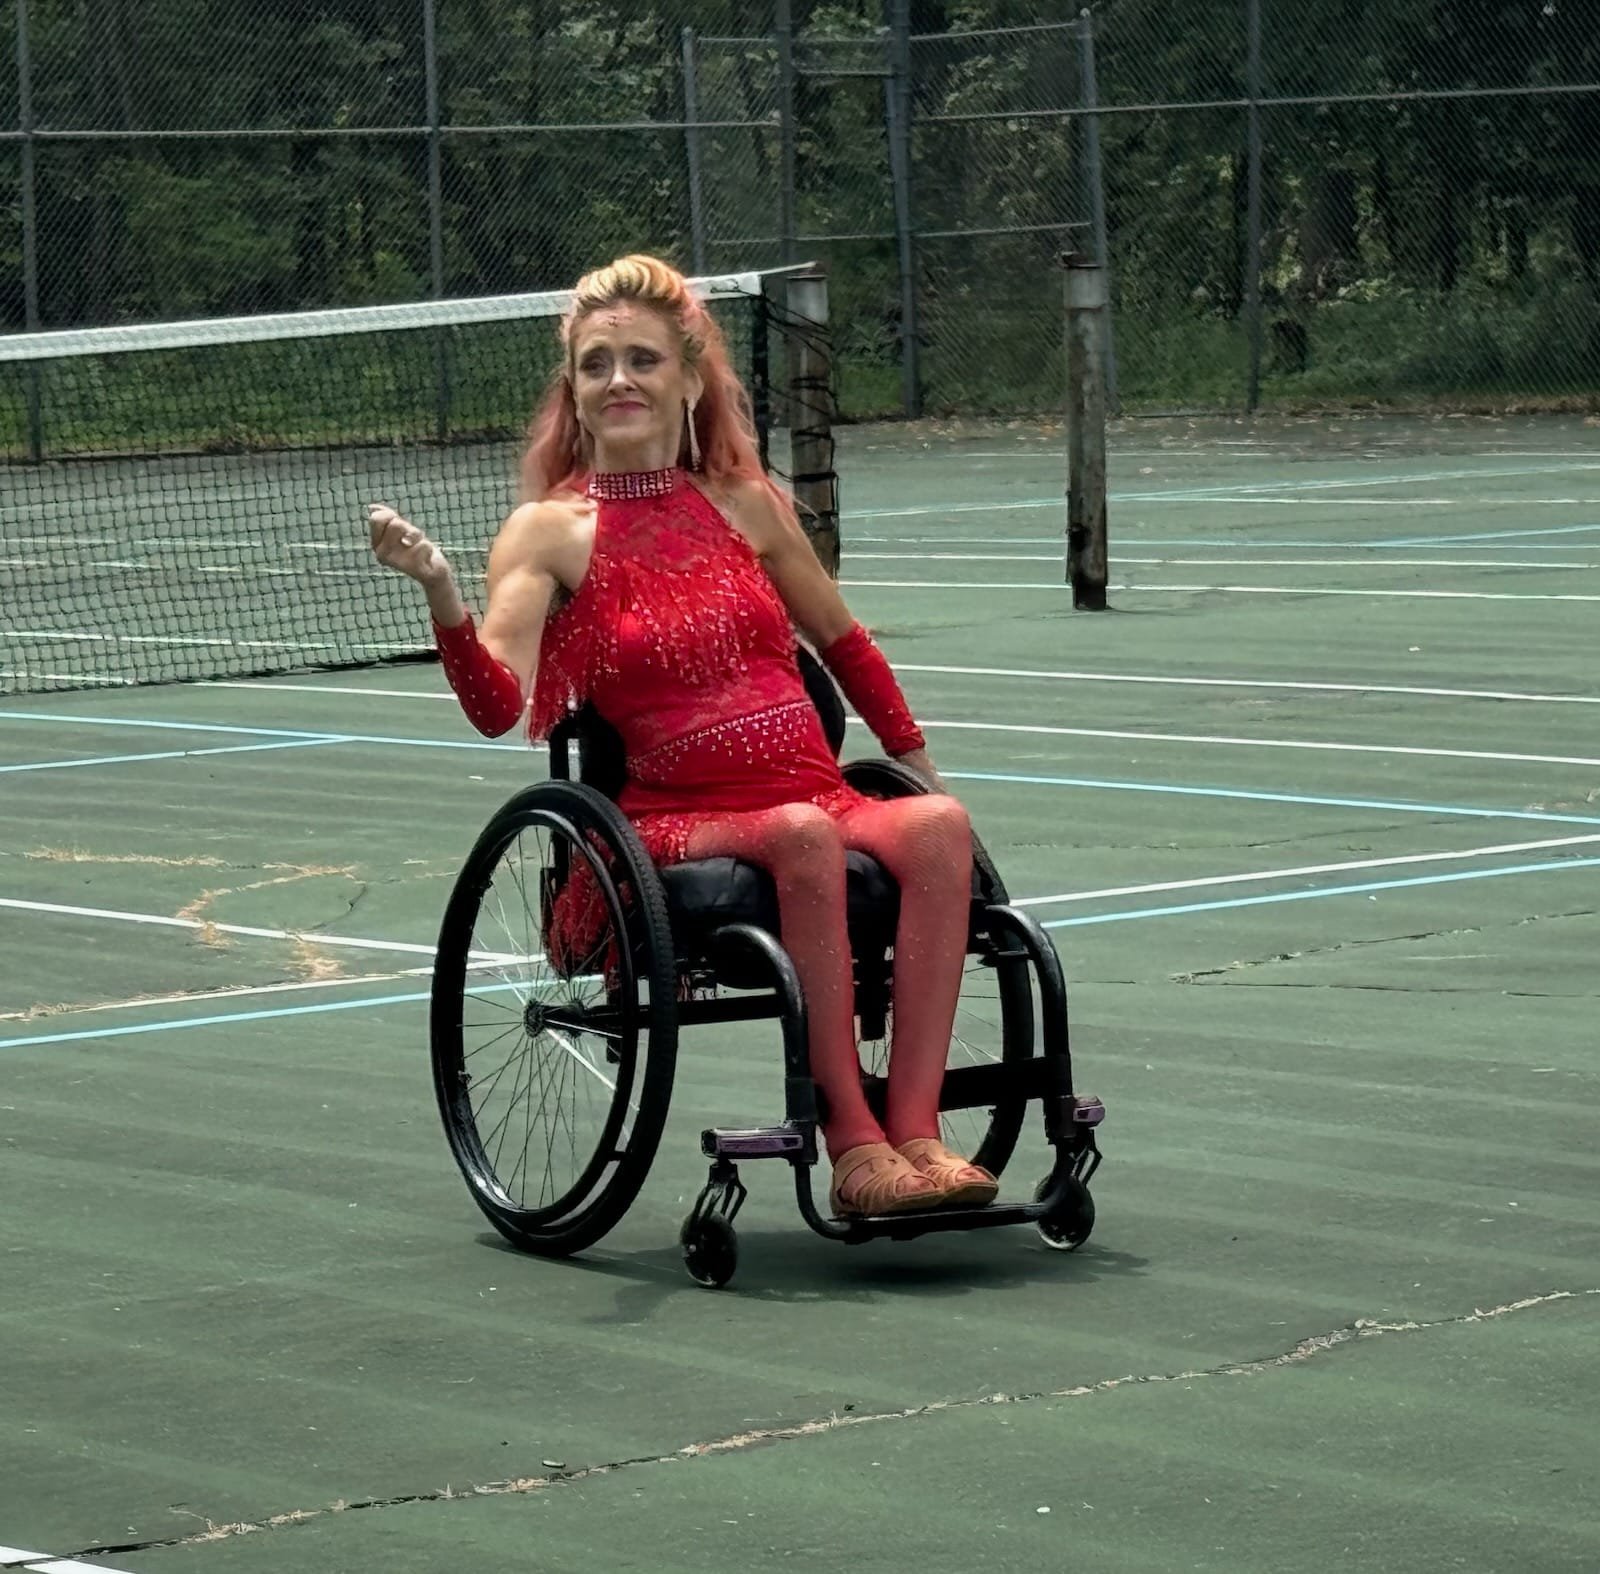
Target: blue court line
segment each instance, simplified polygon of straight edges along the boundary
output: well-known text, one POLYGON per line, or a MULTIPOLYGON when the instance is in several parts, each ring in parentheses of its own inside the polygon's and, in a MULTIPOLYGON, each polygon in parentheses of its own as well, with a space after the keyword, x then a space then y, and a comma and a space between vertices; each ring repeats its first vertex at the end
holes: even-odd
POLYGON ((1600 866, 1600 857, 1548 861, 1480 870, 1459 871, 1447 874, 1316 888, 1308 891, 1275 893, 1047 921, 1041 927, 1052 929, 1209 912, 1354 894, 1370 893, 1521 874, 1600 866))
POLYGON ((350 738, 330 736, 184 750, 179 750, 67 760, 47 761, 23 764, 0 765, 0 773, 15 773, 178 759, 262 751, 323 746, 328 744, 351 742, 350 738))
MULTIPOLYGON (((1266 791, 1204 787, 1119 780, 974 771, 941 770, 945 779, 1201 797, 1444 816, 1534 821, 1543 823, 1600 824, 1600 817, 1562 813, 1266 791)), ((449 740, 306 732, 212 724, 0 711, 0 719, 7 719, 186 731, 192 730, 334 742, 422 748, 484 750, 530 754, 529 746, 472 740, 449 740)))
POLYGON ((1285 793, 1260 790, 1230 789, 1086 778, 1022 775, 940 769, 940 774, 948 780, 969 780, 1028 785, 1045 785, 1290 804, 1492 819, 1530 820, 1540 822, 1600 825, 1600 817, 1529 810, 1519 810, 1285 793))
MULTIPOLYGON (((347 1001, 331 1001, 299 1006, 220 1014, 108 1028, 0 1039, 0 1049, 32 1046, 42 1044, 131 1036, 170 1030, 241 1024, 258 1021, 427 1001, 431 998, 430 991, 419 991, 347 1001)), ((518 986, 510 984, 474 987, 466 992, 474 996, 513 990, 518 986)))
POLYGON ((1540 536, 1600 533, 1600 523, 1533 529, 1483 532, 1449 535, 1434 535, 1381 539, 1370 544, 1382 547, 1406 547, 1433 544, 1447 545, 1481 541, 1540 536))
MULTIPOLYGON (((1243 549, 1364 550, 1408 545, 1424 546, 1454 538, 1418 537, 1411 543, 1357 539, 1325 540, 1262 540, 1254 538, 1146 538, 1115 533, 1113 555, 1126 548, 1177 547, 1243 549)), ((1065 546, 1064 532, 1052 536, 1031 538, 991 535, 966 537, 936 536, 857 536, 853 540, 874 544, 964 545, 987 544, 1001 546, 1065 546)), ((1598 543, 1543 544, 1535 543, 1522 546, 1508 540, 1504 545, 1484 544, 1479 550, 1566 552, 1593 550, 1598 543)), ((1584 526, 1582 530, 1600 530, 1600 526, 1584 526)), ((1560 560, 1553 560, 1552 567, 1561 567, 1560 560)))
MULTIPOLYGON (((1313 889, 1083 916, 1046 922, 1042 927, 1049 929, 1116 923, 1130 920, 1185 915, 1246 907, 1495 878, 1512 875, 1600 866, 1600 858, 1580 858, 1313 889)), ((339 1001, 98 1029, 0 1039, 0 1050, 66 1042, 114 1038, 162 1031, 236 1024, 426 1001, 430 992, 412 992, 353 1001, 339 1001)), ((512 984, 475 987, 468 993, 479 994, 516 988, 512 984)))

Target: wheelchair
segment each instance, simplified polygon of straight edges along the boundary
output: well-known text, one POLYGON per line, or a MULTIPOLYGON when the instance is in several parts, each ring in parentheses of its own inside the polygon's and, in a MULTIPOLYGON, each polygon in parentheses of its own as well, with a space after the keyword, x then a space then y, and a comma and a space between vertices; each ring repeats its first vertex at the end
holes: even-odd
MULTIPOLYGON (((1101 1100, 1074 1092, 1065 979, 1053 945, 1035 921, 1015 907, 977 836, 962 993, 940 1102, 944 1139, 999 1177, 1013 1155, 1031 1102, 1038 1100, 1053 1162, 1030 1200, 882 1215, 824 1216, 811 1193, 823 1099, 809 1072, 805 1001, 781 938, 776 892, 764 869, 725 857, 655 868, 614 799, 625 777, 619 737, 589 706, 563 721, 550 738, 550 778, 519 791, 491 818, 463 863, 442 917, 431 990, 430 1035, 434 1083, 448 1144, 476 1205, 506 1240, 535 1255, 568 1256, 597 1243, 622 1217, 646 1181, 669 1111, 681 1028, 777 1018, 783 1047, 784 1119, 770 1125, 702 1132, 710 1174, 679 1234, 687 1273, 708 1288, 727 1284, 738 1262, 734 1221, 746 1197, 739 1164, 772 1159, 790 1164, 801 1218, 818 1235, 849 1244, 1026 1223, 1053 1249, 1074 1250, 1089 1238, 1096 1215, 1088 1184, 1100 1161, 1101 1100)), ((853 849, 847 855, 847 907, 864 1090, 881 1119, 892 1014, 891 971, 899 892, 877 861, 853 849)), ((844 778, 864 794, 893 799, 930 790, 911 768, 880 757, 845 763, 844 778)), ((836 758, 845 738, 844 704, 825 669, 801 646, 800 668, 836 758)))

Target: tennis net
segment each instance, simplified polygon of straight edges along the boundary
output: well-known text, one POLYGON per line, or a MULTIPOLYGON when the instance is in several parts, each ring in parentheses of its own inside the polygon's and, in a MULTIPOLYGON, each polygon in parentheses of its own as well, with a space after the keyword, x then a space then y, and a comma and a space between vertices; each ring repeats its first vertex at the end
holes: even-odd
MULTIPOLYGON (((243 676, 430 656, 426 611, 414 586, 370 559, 366 505, 386 501, 419 524, 448 552, 470 602, 479 602, 489 541, 514 500, 516 465, 528 419, 559 359, 557 320, 571 299, 567 291, 249 318, 0 336, 0 691, 18 692, 243 676)), ((736 367, 752 393, 764 455, 785 476, 792 446, 814 486, 832 400, 816 396, 817 347, 827 332, 813 275, 804 319, 790 308, 802 270, 784 269, 691 281, 723 326, 736 367)))

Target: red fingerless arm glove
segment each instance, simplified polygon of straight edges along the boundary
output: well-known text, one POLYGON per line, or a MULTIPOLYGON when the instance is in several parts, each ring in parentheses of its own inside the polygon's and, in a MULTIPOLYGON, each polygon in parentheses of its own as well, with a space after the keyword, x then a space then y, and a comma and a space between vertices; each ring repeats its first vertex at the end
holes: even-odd
POLYGON ((836 680, 848 701, 876 736, 887 754, 896 757, 925 747, 925 738, 914 720, 890 665, 864 628, 857 622, 849 632, 820 651, 821 658, 836 680))
POLYGON ((481 643, 470 612, 464 622, 453 628, 442 628, 435 619, 432 627, 444 672, 466 715, 475 728, 487 736, 500 736, 516 725, 525 707, 520 683, 514 673, 481 643))

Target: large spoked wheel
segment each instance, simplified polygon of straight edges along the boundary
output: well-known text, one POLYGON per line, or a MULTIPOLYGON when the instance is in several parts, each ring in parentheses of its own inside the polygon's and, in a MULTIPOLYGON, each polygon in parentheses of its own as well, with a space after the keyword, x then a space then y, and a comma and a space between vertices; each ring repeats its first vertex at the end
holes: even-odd
POLYGON ((502 1234, 525 1250, 564 1256, 595 1243, 623 1216, 649 1171, 670 1106, 676 1051, 676 974, 670 927, 658 877, 633 829, 609 800, 579 784, 550 780, 521 791, 496 813, 474 845, 455 884, 441 927, 432 985, 431 1042, 434 1079, 448 1142, 477 1205, 502 1234))
MULTIPOLYGON (((1033 993, 1028 961, 992 944, 983 924, 983 909, 1009 901, 1004 884, 977 836, 973 835, 974 895, 970 950, 965 960, 948 1061, 950 1069, 1029 1059, 1034 1055, 1033 993)), ((1026 1119, 1027 1097, 1020 1092, 988 1106, 944 1110, 941 1115, 942 1141, 999 1177, 1012 1155, 1026 1119)), ((843 768, 849 784, 873 797, 894 798, 928 793, 931 786, 919 773, 894 760, 876 759, 851 762, 843 768)), ((863 1069, 871 1076, 886 1076, 894 1022, 891 1004, 882 1035, 860 1041, 863 1069)))

